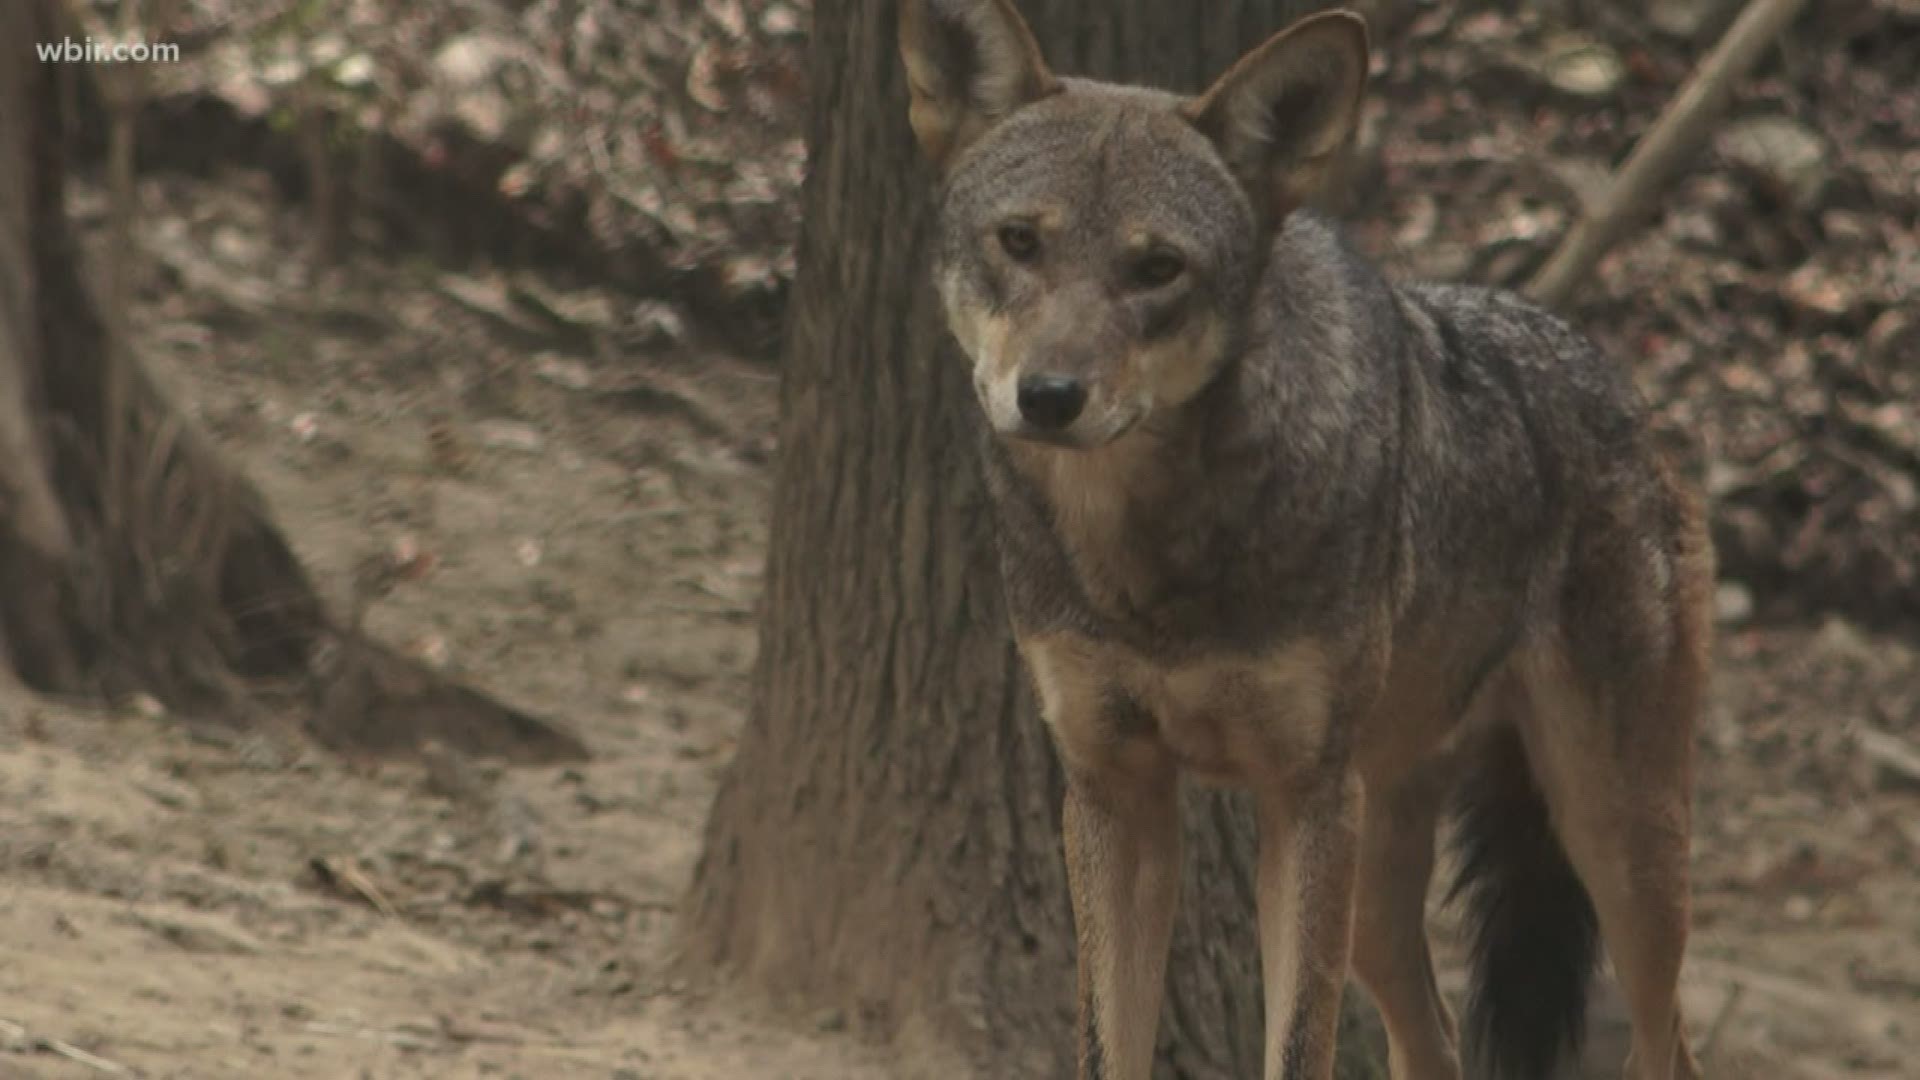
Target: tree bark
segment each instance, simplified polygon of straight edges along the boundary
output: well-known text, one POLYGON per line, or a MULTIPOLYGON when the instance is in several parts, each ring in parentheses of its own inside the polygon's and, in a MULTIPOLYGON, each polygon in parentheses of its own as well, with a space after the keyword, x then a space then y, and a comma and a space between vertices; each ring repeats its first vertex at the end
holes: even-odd
MULTIPOLYGON (((0 510, 8 537, 42 560, 66 559, 71 543, 66 522, 50 484, 46 448, 32 420, 39 390, 26 357, 36 338, 31 268, 26 246, 33 227, 31 147, 35 134, 32 112, 21 108, 36 84, 34 69, 26 64, 0 65, 0 510)), ((0 13, 0 37, 13 41, 29 41, 30 21, 26 9, 12 6, 0 13)))
MULTIPOLYGON (((985 1076, 1070 1075, 1072 935, 1060 841, 1061 778, 1006 626, 976 448, 978 407, 938 312, 925 265, 932 177, 911 143, 890 0, 817 0, 813 24, 811 150, 798 278, 787 336, 768 581, 752 713, 712 810, 687 909, 685 959, 694 970, 716 970, 795 1008, 838 1009, 879 1035, 921 1029, 963 1049, 985 1076)), ((1254 932, 1250 820, 1239 798, 1192 792, 1187 802, 1188 863, 1165 1010, 1158 1076, 1202 1078, 1258 1076, 1262 1019, 1254 932)), ((1197 5, 1141 0, 1025 0, 1021 4, 1055 70, 1198 91, 1247 49, 1313 5, 1281 0, 1217 0, 1197 5)))
POLYGON ((65 160, 57 65, 41 62, 33 47, 71 33, 55 0, 8 0, 0 5, 0 668, 34 689, 107 700, 140 691, 174 707, 240 716, 270 688, 277 704, 310 704, 313 733, 334 745, 394 751, 433 737, 452 747, 528 759, 578 758, 585 750, 572 736, 460 686, 366 640, 332 619, 256 492, 183 419, 103 318, 86 286, 65 215, 65 160))

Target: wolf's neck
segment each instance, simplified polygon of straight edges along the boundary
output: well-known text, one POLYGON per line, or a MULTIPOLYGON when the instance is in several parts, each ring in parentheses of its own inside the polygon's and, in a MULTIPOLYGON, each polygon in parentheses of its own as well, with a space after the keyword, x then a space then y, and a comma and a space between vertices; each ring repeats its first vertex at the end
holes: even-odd
POLYGON ((1055 524, 1064 530, 1077 530, 1083 525, 1118 532, 1129 507, 1147 507, 1167 495, 1182 464, 1177 448, 1148 432, 1135 432, 1108 446, 1089 450, 1068 450, 1027 443, 1011 444, 1007 447, 1008 460, 1050 508, 1055 524))
POLYGON ((1186 521, 1185 531, 1204 528, 1204 522, 1190 521, 1190 499, 1204 480, 1197 442, 1185 429, 1169 431, 1137 430, 1110 445, 1092 450, 1066 450, 1027 443, 1006 443, 1006 463, 1044 508, 1047 525, 1086 599, 1109 615, 1146 609, 1162 598, 1171 576, 1178 576, 1177 555, 1166 548, 1170 521, 1186 521))

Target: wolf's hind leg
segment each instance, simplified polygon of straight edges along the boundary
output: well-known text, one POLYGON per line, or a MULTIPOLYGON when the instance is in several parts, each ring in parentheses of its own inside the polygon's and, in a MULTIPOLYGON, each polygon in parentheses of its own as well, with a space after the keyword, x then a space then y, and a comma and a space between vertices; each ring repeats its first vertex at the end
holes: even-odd
POLYGON ((1523 727, 1529 755, 1563 847, 1593 902, 1603 942, 1612 961, 1634 1030, 1625 1075, 1631 1080, 1695 1080, 1701 1075, 1688 1046, 1678 1004, 1678 983, 1688 932, 1689 900, 1690 754, 1700 679, 1685 656, 1671 661, 1668 672, 1642 682, 1614 681, 1591 693, 1579 686, 1563 654, 1534 664, 1528 680, 1533 707, 1523 727))

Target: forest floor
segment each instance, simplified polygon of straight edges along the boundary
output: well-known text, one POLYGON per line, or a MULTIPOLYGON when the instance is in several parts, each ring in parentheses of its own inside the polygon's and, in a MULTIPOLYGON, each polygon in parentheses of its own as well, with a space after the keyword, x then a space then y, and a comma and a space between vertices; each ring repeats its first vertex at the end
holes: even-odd
MULTIPOLYGON (((303 212, 253 161, 191 178, 161 169, 141 183, 137 254, 104 250, 104 197, 78 184, 72 203, 95 266, 133 260, 132 340, 186 411, 253 480, 326 592, 349 611, 355 568, 374 558, 415 570, 364 616, 375 634, 581 736, 594 756, 582 765, 504 769, 438 753, 410 764, 352 759, 319 750, 283 715, 235 726, 132 699, 105 710, 0 688, 0 1080, 67 1078, 948 1078, 966 1074, 929 1050, 861 1043, 844 1016, 787 1016, 764 1003, 711 997, 670 974, 676 912, 699 851, 703 816, 746 709, 774 447, 777 369, 701 345, 684 308, 557 273, 459 268, 362 236, 336 268, 311 270, 303 212)), ((1856 611, 1914 596, 1920 502, 1906 476, 1920 431, 1920 367, 1895 362, 1920 344, 1914 309, 1920 91, 1899 76, 1920 53, 1920 15, 1907 0, 1851 0, 1742 95, 1745 139, 1722 138, 1641 237, 1600 268, 1583 319, 1643 378, 1669 427, 1701 431, 1743 586, 1725 589, 1719 675, 1698 742, 1694 935, 1684 987, 1694 1033, 1729 1079, 1913 1077, 1920 1027, 1920 657, 1914 640, 1804 613, 1825 589, 1856 611)), ((1445 4, 1409 31, 1418 47, 1384 61, 1376 189, 1357 239, 1404 273, 1512 281, 1565 229, 1569 192, 1589 189, 1685 74, 1684 49, 1656 41, 1624 46, 1628 76, 1609 107, 1546 93, 1508 58, 1529 36, 1492 15, 1438 22, 1445 4)), ((616 161, 661 184, 675 266, 725 256, 716 280, 785 286, 795 214, 800 18, 785 0, 749 1, 762 41, 722 65, 739 4, 628 0, 594 8, 659 62, 650 86, 687 85, 673 102, 554 83, 556 99, 613 111, 547 109, 554 126, 603 125, 616 161), (713 149, 728 94, 759 139, 713 149)), ((455 72, 480 55, 512 56, 524 27, 484 4, 491 30, 456 47, 398 49, 455 72)), ((557 140, 551 160, 532 154, 535 189, 574 181, 580 140, 557 140)), ((648 230, 618 214, 587 214, 609 245, 648 230)), ((1603 999, 1594 1055, 1616 1052, 1617 1007, 1603 999)), ((1460 987, 1442 912, 1443 984, 1460 987)), ((652 188, 615 203, 644 218, 652 188)), ((457 233, 482 224, 463 208, 447 211, 457 233)))
MULTIPOLYGON (((502 769, 435 754, 422 764, 361 761, 322 752, 274 716, 244 730, 130 701, 108 712, 6 692, 0 698, 0 1078, 404 1077, 845 1078, 962 1075, 945 1063, 854 1040, 840 1016, 778 1017, 758 1003, 706 999, 666 975, 677 906, 697 855, 703 814, 748 702, 777 385, 769 368, 668 343, 594 358, 509 298, 541 290, 552 307, 590 307, 593 294, 527 275, 461 274, 365 254, 318 276, 296 258, 300 225, 258 179, 239 172, 218 183, 155 179, 142 186, 145 244, 155 261, 131 320, 134 336, 177 399, 262 488, 300 553, 342 604, 358 560, 399 550, 423 571, 366 614, 375 633, 582 735, 594 753, 584 765, 502 769)), ((1721 1059, 1763 1060, 1767 1077, 1910 1077, 1920 1009, 1920 778, 1894 758, 1920 744, 1920 650, 1833 620, 1818 626, 1727 627, 1713 707, 1700 735, 1696 924, 1685 988, 1696 1034, 1721 1059)), ((100 198, 83 187, 74 210, 99 250, 100 198)))

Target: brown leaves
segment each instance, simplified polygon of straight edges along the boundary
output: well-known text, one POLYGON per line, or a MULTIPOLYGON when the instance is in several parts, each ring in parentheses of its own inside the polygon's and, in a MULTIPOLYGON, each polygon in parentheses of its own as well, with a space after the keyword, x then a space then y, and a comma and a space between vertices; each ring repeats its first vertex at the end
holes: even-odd
POLYGON ((806 163, 801 133, 806 105, 804 42, 810 6, 801 0, 542 0, 504 6, 480 0, 424 0, 397 16, 369 0, 313 0, 272 19, 239 20, 230 0, 182 0, 184 25, 231 28, 211 35, 206 49, 166 72, 169 92, 212 95, 244 115, 273 120, 318 100, 335 114, 345 143, 368 143, 388 136, 429 171, 473 175, 537 223, 577 223, 589 236, 582 248, 656 278, 669 273, 681 287, 726 295, 692 297, 702 309, 751 308, 783 293, 792 275, 798 191, 806 163))
MULTIPOLYGON (((1601 264, 1572 314, 1618 361, 1632 365, 1666 432, 1710 481, 1724 568, 1750 584, 1761 615, 1836 608, 1872 618, 1910 618, 1920 609, 1920 303, 1920 94, 1902 73, 1920 69, 1920 25, 1898 17, 1886 0, 1861 0, 1880 17, 1803 21, 1794 63, 1773 66, 1739 88, 1731 120, 1659 201, 1656 215, 1601 264)), ((1655 37, 1601 13, 1586 27, 1626 60, 1625 76, 1607 99, 1580 105, 1535 92, 1512 77, 1513 58, 1554 56, 1555 33, 1544 18, 1436 11, 1415 21, 1408 48, 1387 47, 1392 63, 1375 85, 1384 204, 1356 213, 1371 243, 1403 276, 1461 277, 1509 284, 1539 248, 1550 247, 1578 216, 1594 165, 1617 165, 1671 95, 1709 40, 1676 23, 1655 37)))

